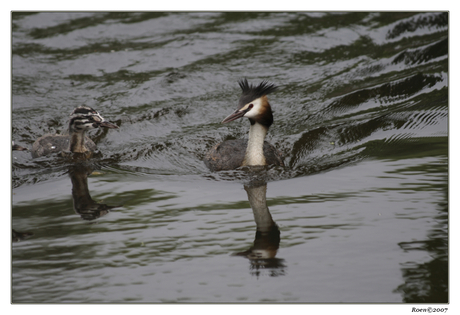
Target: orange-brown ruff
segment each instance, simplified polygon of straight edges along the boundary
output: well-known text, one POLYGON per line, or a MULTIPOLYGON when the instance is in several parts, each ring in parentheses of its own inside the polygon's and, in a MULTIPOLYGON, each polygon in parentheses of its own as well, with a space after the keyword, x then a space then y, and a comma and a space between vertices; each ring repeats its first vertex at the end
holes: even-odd
POLYGON ((227 123, 242 117, 247 117, 251 124, 248 140, 241 139, 237 140, 228 140, 214 146, 206 155, 204 161, 207 167, 212 171, 232 170, 242 166, 273 165, 284 166, 282 155, 276 148, 264 140, 269 128, 273 122, 273 116, 271 108, 266 95, 278 89, 276 86, 265 81, 256 86, 250 85, 246 79, 243 79, 238 82, 242 90, 242 94, 239 100, 239 105, 237 110, 222 121, 222 123, 227 123))

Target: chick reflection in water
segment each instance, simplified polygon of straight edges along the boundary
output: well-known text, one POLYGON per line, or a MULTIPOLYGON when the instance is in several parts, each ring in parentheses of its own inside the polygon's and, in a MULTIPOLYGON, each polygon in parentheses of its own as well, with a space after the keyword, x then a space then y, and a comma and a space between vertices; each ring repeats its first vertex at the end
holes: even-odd
POLYGON ((75 212, 80 215, 83 220, 93 220, 105 215, 112 209, 121 206, 111 206, 94 201, 90 195, 88 187, 88 177, 93 171, 93 167, 84 163, 74 165, 70 168, 69 173, 71 178, 73 203, 75 212))
POLYGON ((233 254, 235 256, 242 256, 248 258, 251 263, 251 274, 259 276, 262 269, 269 270, 270 276, 277 276, 284 275, 284 260, 276 258, 277 253, 280 241, 280 232, 278 226, 273 220, 268 208, 266 201, 266 197, 267 185, 265 181, 253 182, 244 186, 247 193, 249 202, 253 212, 256 225, 257 226, 255 238, 253 245, 246 251, 233 254))

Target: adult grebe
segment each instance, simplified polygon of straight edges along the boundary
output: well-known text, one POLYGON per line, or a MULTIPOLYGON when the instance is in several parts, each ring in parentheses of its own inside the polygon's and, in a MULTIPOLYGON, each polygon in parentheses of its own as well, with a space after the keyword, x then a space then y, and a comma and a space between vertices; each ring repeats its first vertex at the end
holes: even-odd
POLYGON ((107 121, 95 110, 87 106, 81 106, 74 109, 70 116, 69 129, 69 135, 55 135, 47 134, 37 139, 34 143, 31 151, 34 158, 59 152, 69 151, 75 153, 90 153, 96 150, 97 148, 94 142, 86 136, 86 130, 95 129, 100 127, 113 128, 118 128, 118 126, 107 121))
POLYGON ((255 86, 248 83, 247 79, 243 79, 238 82, 242 90, 242 94, 239 100, 238 109, 233 113, 224 119, 221 123, 227 123, 242 117, 247 117, 251 124, 249 132, 248 140, 228 140, 214 146, 206 155, 204 161, 207 167, 212 171, 232 170, 242 166, 273 165, 284 166, 282 155, 276 148, 264 140, 269 128, 273 122, 273 114, 266 95, 278 89, 275 85, 263 80, 259 85, 255 86))

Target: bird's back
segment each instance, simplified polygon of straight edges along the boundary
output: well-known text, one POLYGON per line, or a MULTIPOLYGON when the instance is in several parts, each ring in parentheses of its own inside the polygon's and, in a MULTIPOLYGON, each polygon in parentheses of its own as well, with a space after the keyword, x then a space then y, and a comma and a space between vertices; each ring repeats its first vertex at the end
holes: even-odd
MULTIPOLYGON (((60 152, 69 150, 70 144, 70 135, 55 135, 47 134, 37 139, 34 143, 31 151, 34 158, 60 152)), ((85 136, 85 145, 89 151, 95 151, 97 148, 95 144, 92 140, 85 136)))
MULTIPOLYGON (((248 140, 244 139, 240 139, 236 140, 228 140, 214 146, 206 155, 204 161, 205 165, 212 171, 232 170, 242 166, 246 152, 248 140)), ((275 147, 266 141, 265 140, 263 149, 266 161, 268 165, 284 166, 282 155, 275 147)))

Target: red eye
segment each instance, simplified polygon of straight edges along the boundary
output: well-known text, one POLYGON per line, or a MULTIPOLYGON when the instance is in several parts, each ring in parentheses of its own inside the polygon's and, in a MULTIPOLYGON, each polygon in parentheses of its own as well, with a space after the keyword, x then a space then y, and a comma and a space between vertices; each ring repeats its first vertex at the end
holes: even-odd
POLYGON ((249 109, 253 108, 253 104, 251 104, 248 106, 248 110, 249 109))

